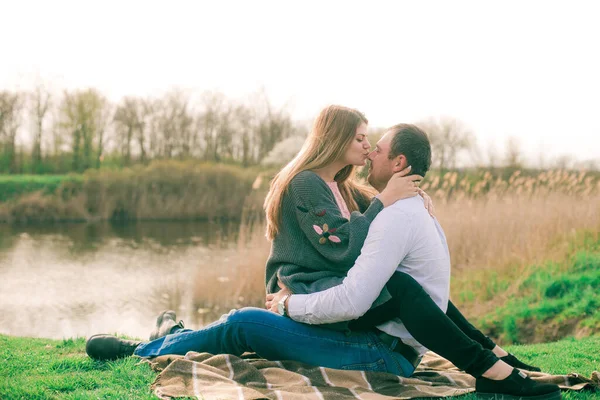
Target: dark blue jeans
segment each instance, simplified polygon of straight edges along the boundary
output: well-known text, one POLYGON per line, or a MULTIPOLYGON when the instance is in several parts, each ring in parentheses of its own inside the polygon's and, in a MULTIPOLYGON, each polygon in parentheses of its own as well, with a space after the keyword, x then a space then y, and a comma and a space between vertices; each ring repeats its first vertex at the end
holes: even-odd
POLYGON ((309 325, 297 322, 269 311, 257 308, 243 308, 224 315, 217 321, 199 330, 182 330, 150 342, 139 345, 134 354, 143 357, 152 357, 167 354, 185 355, 188 351, 207 352, 213 354, 227 354, 240 355, 245 352, 256 352, 260 357, 270 360, 293 360, 313 365, 339 369, 389 372, 400 376, 409 377, 414 371, 414 367, 403 357, 382 343, 374 331, 356 332, 349 335, 342 332, 309 325))

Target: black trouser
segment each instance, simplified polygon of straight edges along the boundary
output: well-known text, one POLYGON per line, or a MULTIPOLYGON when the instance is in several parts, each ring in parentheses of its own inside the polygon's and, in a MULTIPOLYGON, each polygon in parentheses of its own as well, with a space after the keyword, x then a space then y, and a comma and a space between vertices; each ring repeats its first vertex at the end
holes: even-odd
POLYGON ((413 337, 424 346, 452 362, 459 368, 476 377, 480 376, 499 360, 491 351, 495 346, 494 342, 470 324, 455 306, 449 301, 447 314, 443 312, 435 303, 416 280, 406 273, 396 271, 385 286, 393 298, 381 305, 370 310, 359 319, 351 321, 349 325, 350 329, 358 331, 371 329, 375 326, 394 318, 400 318, 413 337))

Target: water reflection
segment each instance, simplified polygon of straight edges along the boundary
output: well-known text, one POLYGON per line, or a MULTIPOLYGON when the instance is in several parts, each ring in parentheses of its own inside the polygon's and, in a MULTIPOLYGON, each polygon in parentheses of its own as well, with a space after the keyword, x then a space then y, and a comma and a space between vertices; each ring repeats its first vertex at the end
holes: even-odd
POLYGON ((58 338, 88 335, 101 332, 116 332, 146 338, 153 326, 156 314, 167 307, 177 310, 179 317, 196 326, 202 325, 205 318, 214 319, 213 306, 208 316, 198 312, 198 300, 194 298, 194 283, 199 275, 216 276, 220 274, 231 275, 230 266, 225 261, 235 253, 239 227, 232 223, 186 222, 145 222, 141 223, 119 225, 107 223, 46 225, 32 227, 0 225, 0 333, 14 335, 58 338))
POLYGON ((24 225, 16 225, 0 224, 0 251, 11 247, 15 239, 21 234, 26 234, 30 236, 40 238, 51 235, 59 235, 71 241, 75 249, 80 250, 93 249, 108 239, 117 238, 137 244, 147 241, 153 241, 163 246, 199 244, 212 245, 227 245, 232 241, 236 241, 239 225, 235 222, 223 222, 225 223, 198 221, 184 222, 174 221, 143 221, 145 222, 122 223, 103 222, 82 224, 83 223, 65 224, 24 225))

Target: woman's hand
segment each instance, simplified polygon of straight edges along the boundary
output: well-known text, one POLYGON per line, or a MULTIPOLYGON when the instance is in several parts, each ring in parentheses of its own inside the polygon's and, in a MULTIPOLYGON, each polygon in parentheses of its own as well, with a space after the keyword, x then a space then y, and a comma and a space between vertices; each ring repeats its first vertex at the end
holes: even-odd
POLYGON ((292 294, 290 290, 281 283, 278 283, 281 289, 279 292, 271 294, 267 294, 265 303, 266 309, 278 314, 278 303, 284 296, 292 294))
POLYGON ((423 190, 417 187, 417 191, 419 195, 423 198, 425 208, 426 208, 429 213, 432 217, 435 217, 434 213, 435 211, 432 199, 423 190))
POLYGON ((399 200, 412 197, 418 194, 417 188, 418 190, 417 182, 423 179, 423 177, 416 175, 408 175, 411 168, 410 166, 403 170, 392 175, 387 185, 378 197, 385 207, 389 206, 399 200))

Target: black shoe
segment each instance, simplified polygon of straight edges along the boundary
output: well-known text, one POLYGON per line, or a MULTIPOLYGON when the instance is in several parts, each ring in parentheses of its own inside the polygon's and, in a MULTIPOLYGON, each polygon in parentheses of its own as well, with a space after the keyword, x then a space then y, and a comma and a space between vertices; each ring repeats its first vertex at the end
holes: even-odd
POLYGON ((151 341, 162 337, 167 335, 171 333, 174 328, 179 328, 183 329, 184 327, 183 321, 176 322, 176 315, 175 311, 169 310, 162 312, 157 318, 156 325, 156 329, 151 333, 149 338, 151 341))
POLYGON ((500 357, 498 358, 513 367, 525 370, 536 372, 541 372, 541 369, 524 363, 518 359, 513 355, 509 353, 507 356, 500 357))
POLYGON ((135 349, 143 342, 121 339, 113 335, 99 334, 98 335, 94 335, 89 338, 86 343, 86 353, 92 358, 99 360, 113 360, 133 355, 135 349))
POLYGON ((524 372, 514 369, 508 377, 502 380, 493 380, 482 377, 476 379, 476 394, 478 399, 493 400, 556 400, 561 399, 561 393, 558 385, 537 382, 528 377, 524 372))

